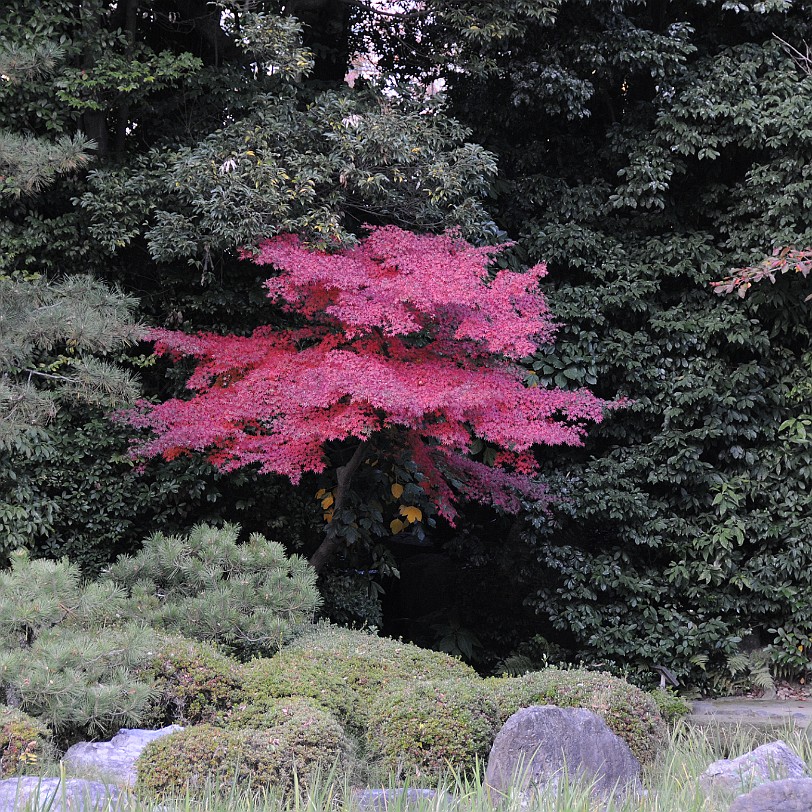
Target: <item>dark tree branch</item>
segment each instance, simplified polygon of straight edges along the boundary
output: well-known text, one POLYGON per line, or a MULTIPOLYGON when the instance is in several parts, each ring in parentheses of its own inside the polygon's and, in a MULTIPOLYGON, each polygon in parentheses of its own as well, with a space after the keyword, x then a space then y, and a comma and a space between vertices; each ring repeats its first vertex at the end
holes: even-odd
POLYGON ((343 466, 337 469, 337 485, 334 496, 333 511, 333 519, 328 525, 324 540, 310 558, 309 562, 318 574, 322 573, 337 549, 339 540, 337 527, 338 519, 345 503, 349 492, 352 479, 365 457, 368 449, 368 441, 362 441, 356 448, 350 460, 343 466))

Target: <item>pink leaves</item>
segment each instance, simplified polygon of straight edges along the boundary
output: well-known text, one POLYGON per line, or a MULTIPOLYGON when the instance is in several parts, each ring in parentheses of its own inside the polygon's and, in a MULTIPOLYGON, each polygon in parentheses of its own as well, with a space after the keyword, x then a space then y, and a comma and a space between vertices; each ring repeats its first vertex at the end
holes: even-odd
POLYGON ((145 456, 172 456, 184 450, 206 451, 214 464, 225 470, 258 463, 260 471, 282 473, 297 483, 304 472, 325 470, 325 445, 338 440, 374 438, 384 432, 405 438, 426 490, 448 521, 454 519, 452 480, 467 497, 510 511, 519 510, 520 498, 545 499, 545 489, 531 479, 537 468, 531 452, 535 445, 580 444, 587 423, 600 421, 605 404, 586 391, 545 390, 524 385, 525 371, 512 360, 532 353, 540 341, 550 341, 555 331, 537 284, 546 271, 541 264, 522 274, 502 269, 488 282, 488 266, 499 247, 476 248, 454 236, 417 235, 392 227, 375 228, 357 247, 332 254, 309 252, 295 236, 286 235, 262 243, 256 262, 272 265, 280 272, 266 283, 270 296, 311 323, 295 332, 264 326, 249 337, 183 334, 159 329, 151 332, 158 354, 196 357, 198 364, 187 385, 194 393, 189 400, 176 399, 131 413, 129 422, 154 432, 137 450, 145 456), (476 436, 498 451, 492 466, 469 458, 468 449, 476 436))
POLYGON ((270 295, 310 319, 325 318, 340 326, 349 339, 357 337, 377 328, 387 336, 408 335, 443 327, 458 339, 469 339, 485 346, 490 351, 517 358, 532 353, 538 342, 552 339, 553 330, 542 295, 537 292, 538 281, 547 271, 541 264, 522 274, 502 269, 490 284, 486 282, 489 262, 501 247, 475 248, 456 236, 417 235, 391 226, 376 228, 357 247, 335 254, 308 251, 296 238, 286 235, 262 242, 256 262, 275 266, 282 273, 266 282, 270 295))

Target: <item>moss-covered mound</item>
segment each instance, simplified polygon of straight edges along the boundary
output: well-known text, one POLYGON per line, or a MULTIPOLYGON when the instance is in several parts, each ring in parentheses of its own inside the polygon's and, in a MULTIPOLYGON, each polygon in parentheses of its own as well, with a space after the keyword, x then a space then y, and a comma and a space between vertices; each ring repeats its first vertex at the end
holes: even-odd
POLYGON ((356 734, 365 730, 369 709, 378 696, 389 693, 391 685, 410 679, 424 680, 475 677, 473 669, 450 656, 368 633, 323 625, 310 634, 297 640, 272 658, 252 661, 245 668, 242 703, 247 705, 262 706, 280 697, 293 696, 309 697, 331 712, 356 734))
POLYGON ((52 733, 43 723, 14 708, 0 706, 0 779, 30 771, 36 767, 43 758, 52 754, 53 748, 51 743, 52 733))
POLYGON ((401 776, 418 778, 435 777, 451 768, 469 774, 475 772, 477 761, 485 763, 497 730, 498 709, 485 682, 477 677, 445 680, 402 682, 378 697, 370 711, 366 741, 368 758, 378 767, 401 776))
POLYGON ((239 697, 242 678, 242 665, 234 659, 224 654, 215 645, 177 636, 163 637, 153 657, 139 669, 139 678, 154 682, 157 694, 148 702, 141 725, 157 728, 173 723, 185 726, 216 722, 228 716, 235 701, 239 697))
POLYGON ((636 687, 607 673, 578 670, 545 669, 515 678, 490 679, 486 681, 498 708, 498 721, 499 727, 514 713, 521 708, 536 705, 554 705, 560 707, 575 707, 589 709, 601 716, 611 730, 626 741, 632 751, 641 763, 651 762, 664 745, 666 737, 666 725, 653 698, 636 687))
POLYGON ((316 770, 338 768, 339 775, 348 767, 351 750, 350 744, 337 722, 328 718, 305 724, 288 722, 264 729, 225 729, 207 725, 196 726, 151 742, 142 753, 137 763, 137 786, 139 790, 163 796, 190 794, 197 796, 213 789, 228 792, 235 786, 256 790, 272 787, 287 791, 292 788, 295 776, 304 785, 316 770))

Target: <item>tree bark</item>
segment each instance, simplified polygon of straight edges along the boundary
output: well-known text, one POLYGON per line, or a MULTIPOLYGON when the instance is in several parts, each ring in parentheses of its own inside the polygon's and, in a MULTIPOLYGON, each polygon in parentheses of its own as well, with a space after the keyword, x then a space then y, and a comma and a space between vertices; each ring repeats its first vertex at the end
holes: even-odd
POLYGON ((339 538, 337 528, 337 518, 346 501, 353 476, 363 461, 368 448, 368 444, 365 440, 358 445, 349 461, 337 470, 337 485, 334 496, 333 511, 333 520, 328 524, 325 537, 323 541, 310 558, 309 562, 318 574, 322 574, 335 552, 339 543, 339 538))

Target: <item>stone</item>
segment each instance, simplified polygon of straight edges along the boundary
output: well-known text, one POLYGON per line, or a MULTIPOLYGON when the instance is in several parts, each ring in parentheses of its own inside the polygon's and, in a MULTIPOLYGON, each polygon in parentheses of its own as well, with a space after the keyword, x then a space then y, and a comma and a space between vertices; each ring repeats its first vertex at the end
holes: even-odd
POLYGON ((723 759, 712 763, 699 777, 699 782, 706 794, 717 792, 733 795, 737 795, 765 782, 791 778, 805 778, 809 774, 805 763, 782 741, 776 741, 759 747, 752 751, 734 759, 723 759))
POLYGON ((73 778, 62 781, 58 778, 42 778, 30 776, 0 780, 0 812, 17 812, 27 808, 31 810, 46 810, 50 812, 86 812, 121 809, 126 805, 126 799, 115 786, 108 786, 99 782, 73 778))
POLYGON ((788 779, 764 783, 745 795, 741 795, 735 800, 730 808, 729 812, 809 812, 812 808, 812 779, 803 778, 801 779, 788 779))
POLYGON ((417 807, 421 804, 425 807, 437 797, 437 791, 432 789, 416 788, 396 788, 394 789, 357 789, 353 791, 353 807, 366 812, 385 812, 391 805, 400 810, 417 807))
POLYGON ((69 748, 62 761, 66 771, 74 775, 101 779, 122 786, 134 786, 136 778, 135 762, 149 742, 182 730, 181 726, 171 725, 158 730, 122 729, 108 742, 80 742, 69 748))
POLYGON ((565 773, 571 779, 582 780, 592 785, 594 796, 605 797, 612 793, 618 796, 641 792, 640 765, 625 742, 613 733, 598 715, 586 709, 536 706, 520 710, 509 718, 496 737, 489 757, 485 784, 498 795, 506 795, 517 778, 519 789, 526 795, 534 791, 554 790, 565 773))

